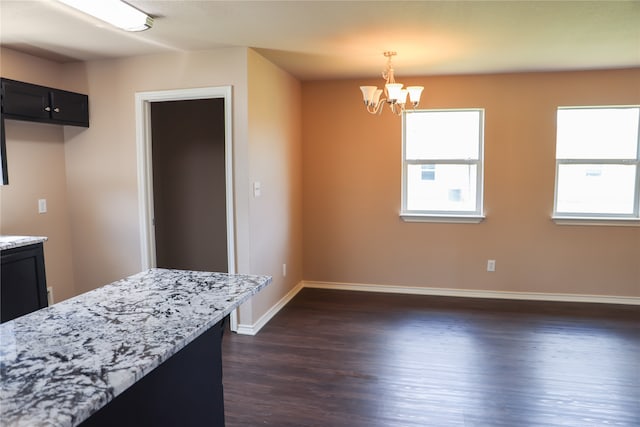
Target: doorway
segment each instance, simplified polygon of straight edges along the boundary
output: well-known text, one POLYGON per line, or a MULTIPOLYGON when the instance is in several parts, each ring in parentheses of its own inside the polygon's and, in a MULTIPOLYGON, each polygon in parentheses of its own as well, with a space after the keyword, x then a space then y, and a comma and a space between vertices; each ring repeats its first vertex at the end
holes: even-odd
POLYGON ((223 272, 228 270, 226 215, 224 124, 224 98, 155 102, 151 104, 151 128, 154 228, 156 266, 162 268, 223 272))
MULTIPOLYGON (((138 161, 138 177, 142 270, 157 267, 229 272, 235 273, 236 260, 235 247, 235 219, 233 191, 232 122, 231 86, 136 93, 136 118, 138 161)), ((235 310, 231 315, 231 330, 237 330, 237 318, 235 310)))

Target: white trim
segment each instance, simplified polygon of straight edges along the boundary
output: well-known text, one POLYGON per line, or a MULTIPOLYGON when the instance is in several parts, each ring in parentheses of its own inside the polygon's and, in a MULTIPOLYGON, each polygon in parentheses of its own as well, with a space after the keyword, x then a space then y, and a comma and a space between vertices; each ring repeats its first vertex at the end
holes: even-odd
POLYGON ((252 324, 239 324, 236 333, 244 335, 256 335, 260 330, 264 326, 292 299, 304 288, 304 282, 300 282, 293 288, 280 300, 273 306, 254 323, 252 324))
POLYGON ((401 203, 402 211, 400 217, 406 222, 445 222, 480 223, 484 218, 484 148, 485 108, 459 108, 457 109, 432 109, 410 110, 405 111, 402 116, 402 158, 401 203), (456 159, 452 158, 444 159, 407 159, 407 117, 412 114, 429 113, 455 113, 458 112, 471 112, 479 114, 478 159, 456 159), (476 191, 475 210, 471 212, 455 210, 446 211, 424 210, 411 210, 407 208, 408 202, 408 165, 422 165, 424 164, 476 165, 476 191))
POLYGON ((372 284, 311 281, 301 281, 253 324, 239 324, 235 333, 254 336, 290 301, 304 288, 309 288, 339 290, 386 293, 456 297, 467 298, 474 298, 520 300, 560 302, 595 303, 629 305, 640 305, 640 297, 595 295, 548 293, 517 292, 507 291, 473 290, 446 288, 420 287, 372 284))
MULTIPOLYGON (((227 243, 228 273, 236 273, 234 190, 233 185, 232 86, 198 88, 144 92, 135 92, 137 167, 139 220, 140 230, 141 260, 142 271, 156 266, 155 251, 155 242, 153 218, 153 194, 150 103, 155 102, 220 98, 224 98, 225 146, 226 211, 227 223, 227 243)), ((230 317, 230 325, 232 331, 237 327, 237 313, 234 309, 230 317)))
POLYGON ((142 271, 155 266, 155 257, 151 254, 155 254, 155 240, 153 237, 152 225, 153 212, 152 169, 150 136, 150 118, 149 103, 142 93, 135 93, 136 124, 137 177, 138 183, 138 202, 140 234, 141 256, 141 263, 142 271))
MULTIPOLYGON (((636 159, 626 158, 559 158, 556 152, 556 159, 554 193, 554 204, 552 217, 555 222, 560 225, 615 225, 634 226, 640 224, 640 120, 638 123, 637 136, 636 159), (590 164, 599 165, 630 165, 635 167, 635 182, 633 206, 633 213, 629 215, 619 214, 611 214, 596 212, 587 213, 569 212, 559 212, 557 208, 558 202, 558 193, 559 173, 560 165, 586 165, 590 164), (628 219, 636 222, 630 224, 614 223, 623 219, 628 219)), ((558 119, 558 115, 561 110, 598 110, 629 109, 640 110, 640 105, 603 105, 601 106, 558 106, 556 110, 556 122, 558 119)), ((556 151, 558 144, 558 135, 556 131, 556 151)))
POLYGON ((477 298, 507 299, 518 300, 548 301, 565 302, 596 303, 634 305, 640 305, 640 297, 593 295, 549 293, 518 292, 506 291, 474 290, 446 288, 416 287, 388 285, 310 281, 303 281, 303 287, 308 288, 314 288, 372 292, 393 293, 423 295, 477 298))
POLYGON ((404 212, 399 215, 404 222, 423 222, 446 223, 480 223, 485 219, 485 215, 452 215, 422 214, 404 212))
POLYGON ((586 217, 552 216, 552 220, 558 225, 585 225, 608 226, 640 226, 640 219, 636 218, 616 218, 608 217, 610 218, 596 217, 586 217))

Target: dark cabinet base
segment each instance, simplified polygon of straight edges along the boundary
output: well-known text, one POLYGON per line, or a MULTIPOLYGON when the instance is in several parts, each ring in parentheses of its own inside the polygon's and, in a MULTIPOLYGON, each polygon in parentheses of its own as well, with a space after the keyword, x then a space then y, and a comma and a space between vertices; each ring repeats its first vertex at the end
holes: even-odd
POLYGON ((5 322, 48 306, 44 262, 43 243, 38 243, 21 247, 4 250, 1 253, 0 289, 0 322, 5 322))
POLYGON ((224 427, 224 404, 222 382, 221 336, 223 329, 223 322, 221 321, 163 363, 82 423, 80 427, 204 427, 224 427))

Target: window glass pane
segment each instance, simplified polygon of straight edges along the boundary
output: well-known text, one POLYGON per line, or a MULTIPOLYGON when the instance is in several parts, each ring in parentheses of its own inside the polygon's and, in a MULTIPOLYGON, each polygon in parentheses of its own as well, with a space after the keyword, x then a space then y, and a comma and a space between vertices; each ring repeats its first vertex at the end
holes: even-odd
POLYGON ((560 164, 558 170, 556 212, 564 213, 632 214, 634 210, 634 201, 636 165, 586 164, 560 164))
POLYGON ((481 111, 418 111, 406 113, 405 122, 405 151, 406 159, 416 160, 425 159, 479 159, 479 142, 481 129, 480 125, 481 111))
POLYGON ((445 211, 476 212, 476 198, 477 188, 476 183, 477 165, 469 165, 433 164, 431 165, 408 165, 407 178, 407 209, 423 211, 445 211), (426 175, 425 171, 434 172, 426 175))
POLYGON ((557 136, 556 155, 558 159, 636 159, 638 147, 638 125, 640 113, 640 108, 585 108, 583 109, 559 109, 557 115, 557 136))

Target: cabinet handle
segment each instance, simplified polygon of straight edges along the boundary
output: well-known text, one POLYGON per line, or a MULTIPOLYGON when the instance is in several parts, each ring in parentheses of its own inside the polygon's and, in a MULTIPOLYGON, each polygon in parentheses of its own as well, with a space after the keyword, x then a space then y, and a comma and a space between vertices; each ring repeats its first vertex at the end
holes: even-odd
POLYGON ((56 107, 53 111, 57 113, 61 112, 60 111, 60 109, 56 107))
POLYGON ((44 108, 45 111, 50 112, 51 110, 52 109, 48 106, 44 108))

